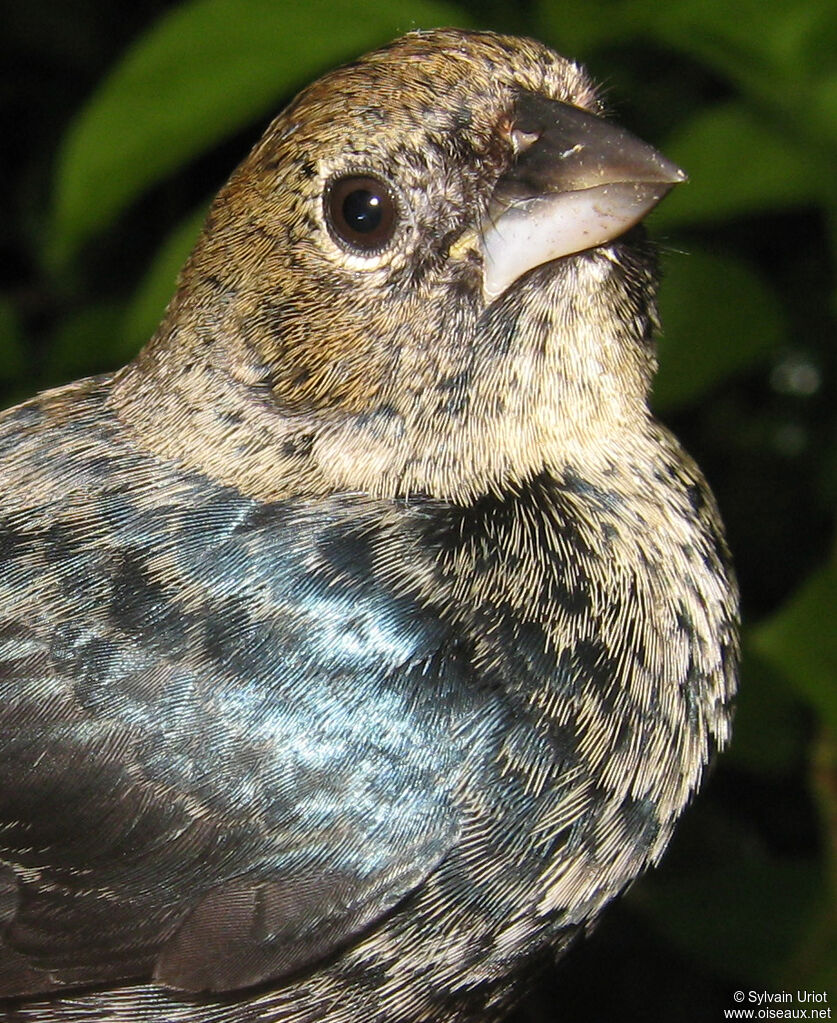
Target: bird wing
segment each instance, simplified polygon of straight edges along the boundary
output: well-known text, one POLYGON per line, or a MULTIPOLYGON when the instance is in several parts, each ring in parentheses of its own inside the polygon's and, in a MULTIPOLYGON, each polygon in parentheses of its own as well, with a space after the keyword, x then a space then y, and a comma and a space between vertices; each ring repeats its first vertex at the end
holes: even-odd
MULTIPOLYGON (((0 662, 0 996, 151 974, 162 983, 188 990, 230 990, 295 971, 327 955, 374 922, 421 882, 451 847, 461 824, 455 795, 474 736, 479 699, 469 679, 469 657, 408 578, 394 579, 391 564, 410 564, 414 577, 421 574, 400 536, 395 506, 345 499, 260 504, 198 476, 166 475, 116 441, 86 437, 85 452, 55 453, 53 482, 62 499, 0 501, 0 662)), ((5 464, 22 465, 19 450, 5 464)))

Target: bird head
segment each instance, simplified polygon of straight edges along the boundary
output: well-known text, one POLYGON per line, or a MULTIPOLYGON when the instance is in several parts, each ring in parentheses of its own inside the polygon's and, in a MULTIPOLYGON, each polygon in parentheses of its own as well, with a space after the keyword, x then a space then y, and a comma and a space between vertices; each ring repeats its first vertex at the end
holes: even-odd
POLYGON ((654 363, 655 267, 651 249, 629 229, 685 175, 656 151, 604 118, 595 87, 583 69, 532 40, 440 29, 415 33, 327 75, 302 92, 274 122, 216 199, 161 328, 128 373, 137 396, 121 401, 124 416, 151 428, 148 442, 264 498, 280 496, 290 480, 318 492, 347 488, 389 496, 419 491, 461 501, 539 470, 545 462, 566 461, 642 422, 654 363))

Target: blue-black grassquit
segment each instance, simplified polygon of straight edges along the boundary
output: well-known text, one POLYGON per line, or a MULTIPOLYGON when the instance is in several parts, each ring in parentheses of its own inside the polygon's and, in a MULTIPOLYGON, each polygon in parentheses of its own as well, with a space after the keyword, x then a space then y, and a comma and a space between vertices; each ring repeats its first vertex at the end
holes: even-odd
POLYGON ((9 1019, 28 1021, 403 1023, 500 1020, 519 994, 526 967, 564 950, 641 871, 660 857, 713 752, 726 742, 736 669, 736 596, 715 503, 698 469, 646 407, 654 366, 656 260, 637 222, 684 174, 606 118, 586 72, 533 41, 444 30, 413 34, 312 84, 278 117, 217 198, 156 336, 124 370, 46 393, 0 416, 0 987, 9 1019))

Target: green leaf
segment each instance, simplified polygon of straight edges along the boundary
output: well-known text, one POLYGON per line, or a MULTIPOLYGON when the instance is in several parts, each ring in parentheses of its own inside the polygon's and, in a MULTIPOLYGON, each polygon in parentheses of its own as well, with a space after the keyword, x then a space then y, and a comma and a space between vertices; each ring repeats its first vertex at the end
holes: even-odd
POLYGON ((24 372, 24 356, 21 341, 20 326, 15 308, 5 296, 0 296, 0 382, 4 383, 15 380, 24 372))
POLYGON ((270 0, 192 0, 165 14, 124 57, 73 123, 60 153, 51 239, 51 258, 59 264, 67 261, 84 240, 105 227, 145 189, 237 129, 270 112, 279 100, 323 70, 412 28, 463 23, 463 14, 454 6, 434 0, 311 0, 304 4, 285 4, 270 0))
POLYGON ((713 869, 698 870, 688 878, 656 880, 641 908, 671 944, 691 960, 698 960, 730 979, 745 977, 759 983, 769 983, 780 970, 807 929, 823 886, 823 876, 814 864, 772 860, 751 849, 726 865, 713 869))
POLYGON ((806 147, 740 101, 711 107, 683 125, 662 147, 663 151, 689 174, 690 182, 675 189, 654 215, 656 225, 668 228, 674 225, 716 223, 738 216, 777 211, 821 202, 831 184, 833 173, 817 153, 806 147))
POLYGON ((206 216, 206 207, 201 207, 177 226, 159 249, 129 304, 125 314, 123 331, 117 346, 118 356, 125 361, 129 360, 153 334, 161 319, 167 304, 174 292, 179 272, 194 245, 206 216))
POLYGON ((837 11, 832 0, 772 0, 769 5, 760 0, 738 0, 732 12, 728 0, 671 0, 662 6, 657 0, 601 0, 597 3, 569 0, 560 4, 546 0, 537 7, 541 22, 560 45, 567 44, 569 56, 605 46, 650 40, 689 55, 750 94, 786 110, 794 110, 821 74, 834 72, 834 45, 837 40, 837 11))
POLYGON ((790 960, 818 911, 825 878, 822 865, 814 859, 770 854, 759 837, 742 820, 726 817, 702 801, 682 820, 671 849, 660 870, 647 877, 629 896, 630 902, 672 946, 692 962, 699 962, 731 980, 747 979, 754 983, 769 984, 790 960))
POLYGON ((730 747, 724 754, 724 762, 763 777, 779 777, 790 774, 804 758, 807 744, 810 738, 810 714, 804 702, 788 686, 783 674, 775 671, 767 662, 755 655, 746 639, 745 633, 740 691, 737 697, 733 735, 730 747))
POLYGON ((661 6, 653 4, 653 0, 645 0, 644 9, 654 6, 657 15, 653 20, 655 34, 661 39, 710 64, 734 81, 742 76, 775 74, 800 55, 807 12, 814 5, 809 1, 805 12, 797 0, 774 0, 768 5, 761 0, 737 0, 733 15, 727 0, 681 0, 661 6))
POLYGON ((538 33, 561 53, 572 59, 587 59, 594 51, 614 42, 626 42, 631 36, 639 34, 643 30, 644 18, 639 20, 632 16, 624 0, 601 0, 597 3, 592 3, 588 0, 561 0, 560 4, 552 0, 541 0, 536 9, 538 33))
MULTIPOLYGON (((824 137, 833 147, 837 147, 837 71, 818 83, 814 95, 809 114, 809 118, 822 132, 824 137)), ((835 40, 835 49, 837 49, 837 40, 835 40)))
POLYGON ((809 754, 813 787, 821 822, 824 858, 829 870, 830 882, 824 886, 818 912, 812 921, 808 933, 800 944, 786 971, 787 978, 810 989, 831 990, 831 1001, 837 994, 837 734, 824 726, 815 737, 809 754))
POLYGON ((43 372, 45 380, 51 382, 63 382, 95 372, 118 368, 119 360, 114 353, 119 333, 120 307, 109 302, 91 305, 78 310, 63 319, 52 339, 47 355, 43 372))
POLYGON ((837 733, 837 590, 837 558, 832 558, 831 562, 814 573, 780 611, 753 631, 749 638, 756 653, 782 672, 787 679, 816 709, 832 730, 837 733))
POLYGON ((665 411, 696 400, 710 388, 763 358, 786 336, 782 308, 753 269, 742 261, 691 246, 688 253, 668 253, 664 263, 666 270, 659 295, 663 333, 660 345, 660 369, 654 385, 654 406, 665 411))
POLYGON ((771 0, 770 5, 758 0, 737 0, 733 15, 727 0, 682 0, 663 6, 655 5, 655 16, 648 19, 649 28, 659 40, 703 62, 735 84, 748 97, 782 115, 784 123, 804 136, 813 125, 814 98, 822 75, 833 75, 835 45, 837 41, 837 10, 832 0, 771 0))

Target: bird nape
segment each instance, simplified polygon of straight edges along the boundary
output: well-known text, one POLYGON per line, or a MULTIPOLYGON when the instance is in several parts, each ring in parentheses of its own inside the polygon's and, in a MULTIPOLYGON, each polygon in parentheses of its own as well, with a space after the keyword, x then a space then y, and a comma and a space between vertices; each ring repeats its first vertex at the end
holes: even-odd
POLYGON ((595 87, 582 68, 531 40, 445 30, 413 33, 313 83, 274 122, 216 199, 157 334, 127 368, 44 393, 0 416, 0 990, 8 1020, 45 1023, 159 1021, 178 1023, 489 1023, 509 1013, 532 965, 562 952, 664 850, 713 753, 726 743, 737 670, 737 597, 717 508, 700 471, 646 406, 655 365, 656 259, 638 221, 685 175, 657 152, 605 119, 595 87))

